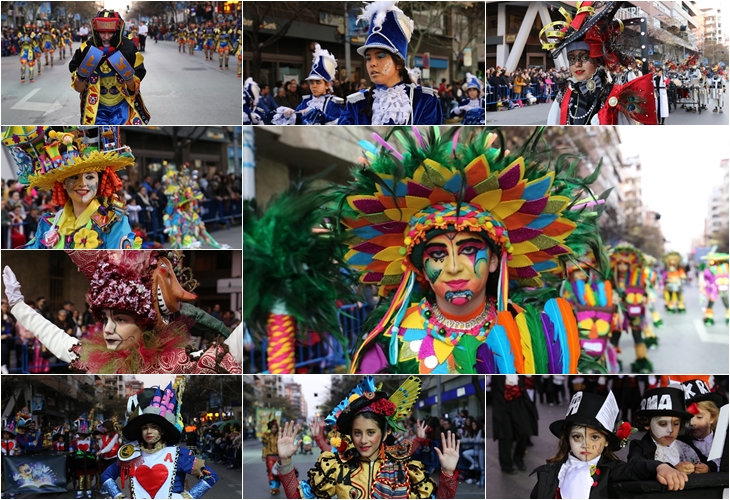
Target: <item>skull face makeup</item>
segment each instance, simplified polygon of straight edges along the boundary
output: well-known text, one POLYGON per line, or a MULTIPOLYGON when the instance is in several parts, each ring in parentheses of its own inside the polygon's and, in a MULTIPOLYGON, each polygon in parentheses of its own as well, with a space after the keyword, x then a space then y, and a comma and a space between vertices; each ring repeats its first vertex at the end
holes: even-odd
POLYGON ((603 433, 591 427, 581 426, 573 426, 568 435, 571 452, 574 457, 582 461, 590 461, 601 455, 608 444, 607 440, 603 433))
POLYGON ((424 251, 423 271, 436 295, 436 301, 440 309, 447 313, 458 315, 468 314, 484 301, 486 294, 486 286, 489 274, 497 269, 498 261, 497 256, 490 249, 486 241, 472 232, 463 231, 438 235, 427 242, 424 251))
POLYGON ((675 441, 678 435, 681 423, 680 417, 661 416, 659 417, 653 417, 650 422, 650 432, 653 439, 659 444, 663 446, 669 446, 675 441))
POLYGON ((118 350, 131 349, 137 347, 141 344, 142 334, 142 329, 136 324, 134 315, 121 311, 109 309, 104 309, 102 321, 104 325, 104 338, 108 349, 113 350, 118 350))

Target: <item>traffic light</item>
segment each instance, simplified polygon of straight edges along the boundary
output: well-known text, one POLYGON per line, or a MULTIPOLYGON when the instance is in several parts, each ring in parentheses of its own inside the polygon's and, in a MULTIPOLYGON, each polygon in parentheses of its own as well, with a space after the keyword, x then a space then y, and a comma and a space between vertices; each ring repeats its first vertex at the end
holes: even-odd
POLYGON ((128 5, 126 5, 126 13, 130 13, 130 6, 128 5))

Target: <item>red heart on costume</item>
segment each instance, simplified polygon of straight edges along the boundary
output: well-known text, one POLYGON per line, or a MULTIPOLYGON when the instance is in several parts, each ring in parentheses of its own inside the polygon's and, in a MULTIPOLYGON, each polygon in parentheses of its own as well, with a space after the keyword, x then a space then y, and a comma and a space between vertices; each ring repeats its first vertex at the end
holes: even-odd
POLYGON ((168 478, 168 471, 166 466, 162 464, 157 464, 150 468, 146 465, 142 465, 136 468, 135 477, 141 486, 154 498, 159 490, 168 478))
POLYGON ((79 450, 86 452, 89 448, 89 444, 85 443, 79 443, 78 446, 79 450))

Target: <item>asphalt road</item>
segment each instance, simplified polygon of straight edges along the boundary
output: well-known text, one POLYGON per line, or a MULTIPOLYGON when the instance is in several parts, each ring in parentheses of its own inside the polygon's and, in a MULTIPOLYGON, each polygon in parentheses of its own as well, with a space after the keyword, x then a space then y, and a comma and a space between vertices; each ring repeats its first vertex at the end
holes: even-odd
MULTIPOLYGON (((237 58, 229 57, 229 70, 219 71, 217 57, 212 61, 206 61, 204 53, 196 51, 194 57, 178 52, 176 43, 163 41, 156 44, 152 41, 147 43, 147 49, 144 53, 147 74, 141 85, 140 90, 151 117, 150 125, 241 125, 242 79, 236 77, 237 58)), ((56 52, 54 68, 43 66, 41 76, 36 76, 35 83, 20 83, 20 65, 17 57, 2 57, 0 61, 2 89, 1 108, 3 125, 45 125, 49 124, 68 125, 78 124, 80 118, 78 93, 72 89, 68 65, 70 58, 60 61, 56 52)), ((74 50, 80 46, 74 43, 74 50)))
MULTIPOLYGON (((217 225, 207 224, 206 228, 211 236, 221 245, 226 244, 232 249, 242 249, 242 227, 239 225, 233 226, 229 229, 225 229, 225 225, 218 229, 217 225)), ((200 249, 213 249, 213 247, 203 243, 200 249)), ((170 248, 170 243, 166 242, 163 248, 170 248)))

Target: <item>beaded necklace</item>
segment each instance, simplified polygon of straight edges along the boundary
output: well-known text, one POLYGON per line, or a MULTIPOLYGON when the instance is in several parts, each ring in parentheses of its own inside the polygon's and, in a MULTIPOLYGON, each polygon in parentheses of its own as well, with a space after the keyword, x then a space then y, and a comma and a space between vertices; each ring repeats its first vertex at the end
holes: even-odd
POLYGON ((485 304, 484 310, 476 317, 468 321, 463 321, 453 320, 445 317, 436 304, 430 304, 428 300, 424 299, 419 305, 420 312, 425 321, 424 328, 431 336, 440 340, 453 346, 457 345, 464 334, 468 334, 483 339, 491 328, 496 317, 495 298, 491 296, 485 304))

